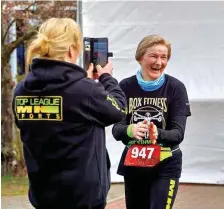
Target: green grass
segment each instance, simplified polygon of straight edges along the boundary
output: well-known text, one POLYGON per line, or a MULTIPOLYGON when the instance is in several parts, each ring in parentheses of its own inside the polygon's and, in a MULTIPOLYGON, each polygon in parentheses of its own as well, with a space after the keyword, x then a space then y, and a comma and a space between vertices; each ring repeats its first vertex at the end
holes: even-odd
POLYGON ((1 179, 1 196, 8 196, 23 195, 27 195, 28 191, 28 178, 26 177, 18 177, 6 176, 2 176, 1 179))

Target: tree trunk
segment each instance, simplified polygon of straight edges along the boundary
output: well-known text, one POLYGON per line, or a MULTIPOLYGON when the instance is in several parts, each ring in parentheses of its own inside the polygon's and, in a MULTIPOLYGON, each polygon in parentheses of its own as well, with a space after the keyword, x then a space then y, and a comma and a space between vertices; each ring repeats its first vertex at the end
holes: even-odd
MULTIPOLYGON (((12 167, 12 163, 15 157, 15 155, 13 152, 13 125, 12 102, 12 91, 14 84, 12 80, 11 69, 9 62, 10 62, 10 56, 13 51, 17 46, 25 41, 30 39, 32 36, 36 34, 35 30, 31 30, 26 33, 13 42, 7 45, 2 44, 1 53, 2 54, 1 61, 1 88, 2 86, 1 93, 1 101, 2 99, 1 114, 2 118, 1 119, 1 145, 2 149, 1 153, 2 161, 1 159, 2 167, 1 165, 2 170, 1 175, 11 175, 15 174, 15 171, 13 165, 12 167)), ((17 168, 21 167, 23 172, 24 168, 24 160, 20 162, 16 162, 19 164, 17 168)), ((36 25, 33 29, 37 28, 37 26, 36 25)), ((20 173, 18 172, 16 171, 16 173, 20 173)))
POLYGON ((2 149, 1 154, 2 160, 1 158, 2 168, 2 175, 8 175, 12 173, 12 162, 13 158, 12 139, 12 91, 13 85, 10 67, 9 60, 9 56, 4 56, 7 54, 2 54, 1 79, 1 103, 1 117, 2 115, 1 122, 1 141, 2 149))

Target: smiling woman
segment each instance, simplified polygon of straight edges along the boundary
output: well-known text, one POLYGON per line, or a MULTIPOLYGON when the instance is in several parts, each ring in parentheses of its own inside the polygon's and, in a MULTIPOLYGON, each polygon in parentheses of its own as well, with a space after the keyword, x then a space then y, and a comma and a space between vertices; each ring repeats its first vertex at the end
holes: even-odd
POLYGON ((152 35, 144 38, 139 44, 137 48, 136 55, 136 59, 139 63, 141 67, 141 72, 142 76, 145 81, 152 81, 158 79, 163 73, 166 67, 171 55, 171 44, 167 41, 163 39, 163 38, 156 35, 152 35))
POLYGON ((125 184, 126 209, 132 209, 140 208, 143 209, 159 209, 172 208, 176 195, 178 187, 182 164, 182 153, 178 145, 183 141, 185 128, 187 117, 191 115, 186 88, 182 82, 171 76, 164 73, 166 67, 171 56, 171 44, 161 36, 155 35, 151 35, 144 38, 139 44, 136 51, 136 59, 141 67, 135 75, 125 79, 120 82, 121 89, 125 92, 128 105, 128 113, 125 121, 115 124, 112 131, 115 139, 123 142, 126 146, 123 152, 118 169, 118 174, 123 175, 125 184))
POLYGON ((154 80, 160 77, 164 70, 167 65, 168 59, 167 60, 168 54, 168 50, 166 46, 162 45, 157 45, 147 49, 146 53, 144 55, 139 61, 140 64, 142 68, 142 75, 145 81, 146 80, 154 80))

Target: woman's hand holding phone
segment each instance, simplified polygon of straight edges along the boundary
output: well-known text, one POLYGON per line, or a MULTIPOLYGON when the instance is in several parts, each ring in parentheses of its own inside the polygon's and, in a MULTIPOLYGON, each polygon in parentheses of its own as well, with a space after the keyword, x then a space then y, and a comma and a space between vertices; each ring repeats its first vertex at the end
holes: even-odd
POLYGON ((113 67, 113 66, 111 61, 107 61, 109 62, 103 67, 102 67, 99 65, 96 66, 97 71, 99 78, 102 74, 106 73, 110 73, 108 74, 112 75, 113 67))
POLYGON ((112 75, 113 68, 112 63, 113 62, 109 61, 106 66, 102 67, 99 65, 96 66, 97 72, 95 73, 94 71, 94 67, 93 63, 90 64, 88 69, 87 72, 87 77, 92 79, 94 80, 98 79, 98 77, 105 73, 110 73, 108 74, 112 75))

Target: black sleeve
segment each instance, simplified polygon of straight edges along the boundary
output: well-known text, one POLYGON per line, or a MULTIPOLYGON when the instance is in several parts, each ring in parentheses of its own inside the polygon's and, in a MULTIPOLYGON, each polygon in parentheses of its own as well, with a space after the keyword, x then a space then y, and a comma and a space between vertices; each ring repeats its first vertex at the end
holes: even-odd
POLYGON ((115 124, 112 129, 112 133, 114 138, 118 141, 123 141, 121 142, 125 145, 129 144, 128 143, 132 138, 127 135, 127 130, 128 126, 126 122, 126 120, 122 120, 124 121, 115 124))
POLYGON ((169 106, 168 113, 168 118, 166 130, 160 129, 158 127, 158 143, 166 144, 167 145, 174 146, 179 144, 183 141, 184 137, 185 129, 187 118, 187 117, 191 115, 190 107, 187 92, 185 87, 183 83, 179 83, 175 88, 172 96, 172 100, 169 106))
POLYGON ((103 126, 108 126, 118 122, 122 120, 126 117, 127 111, 127 107, 125 94, 124 93, 119 86, 117 80, 114 78, 109 74, 104 74, 99 77, 99 83, 95 83, 92 87, 91 93, 89 98, 88 107, 89 111, 89 116, 90 120, 95 122, 103 126))
MULTIPOLYGON (((125 145, 129 144, 128 143, 132 138, 127 135, 127 131, 128 125, 129 125, 127 121, 127 116, 126 118, 122 120, 122 121, 115 124, 114 125, 112 129, 112 133, 114 138, 118 141, 123 141, 121 142, 125 145)), ((125 92, 125 86, 121 81, 120 84, 119 84, 122 90, 125 92)))

